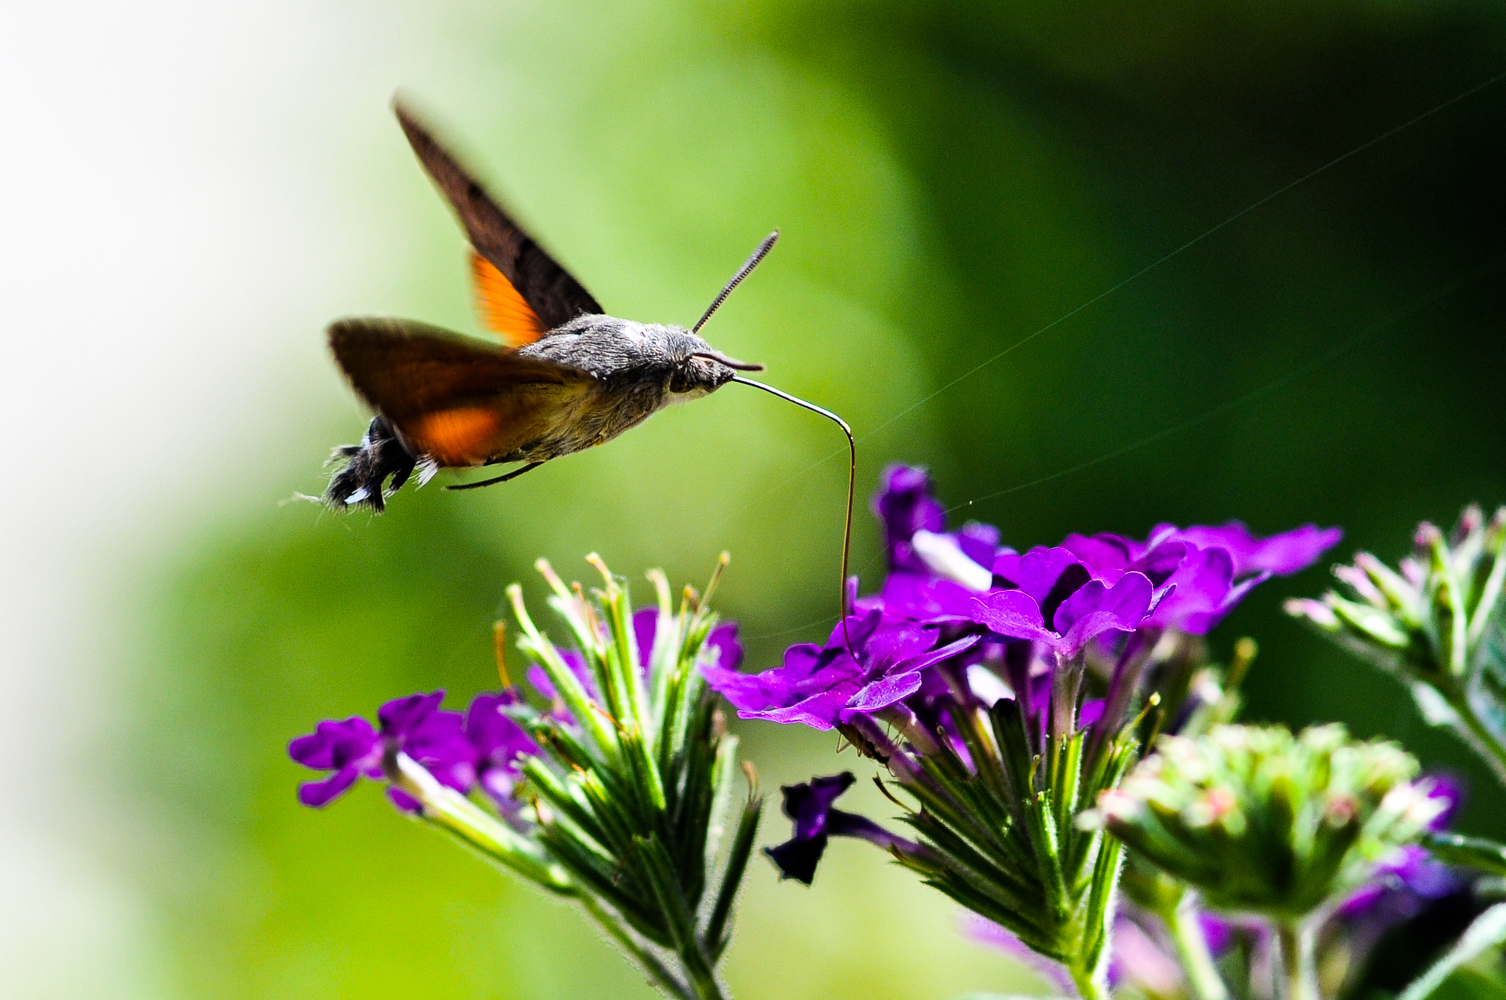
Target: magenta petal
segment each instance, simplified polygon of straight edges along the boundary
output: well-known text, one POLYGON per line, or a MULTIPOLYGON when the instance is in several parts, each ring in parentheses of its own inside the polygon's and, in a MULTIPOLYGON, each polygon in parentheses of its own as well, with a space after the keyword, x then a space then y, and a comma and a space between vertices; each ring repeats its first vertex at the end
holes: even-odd
POLYGON ((646 675, 649 669, 657 628, 659 611, 657 607, 648 607, 634 613, 631 624, 638 649, 640 667, 646 675))
POLYGON ((419 814, 422 810, 422 806, 419 801, 401 789, 394 786, 389 786, 386 792, 388 798, 396 808, 405 813, 412 814, 419 814))
POLYGON ((1056 615, 1056 622, 1063 632, 1058 649, 1063 656, 1073 656, 1090 640, 1107 630, 1132 631, 1140 625, 1149 610, 1154 590, 1148 578, 1138 572, 1127 573, 1112 588, 1105 588, 1101 581, 1093 580, 1076 591, 1063 602, 1056 615))
POLYGON ((343 720, 324 720, 317 724, 315 733, 294 739, 289 745, 289 755, 297 762, 311 768, 324 770, 340 768, 367 754, 378 739, 374 729, 363 717, 350 717, 343 720))
POLYGON ((1006 585, 1018 588, 1039 603, 1044 603, 1063 574, 1071 565, 1081 563, 1074 554, 1065 548, 1058 547, 1052 548, 1038 547, 1022 555, 1006 553, 997 557, 992 568, 994 575, 1002 579, 1006 585))
POLYGON ((1102 533, 1091 536, 1071 534, 1062 542, 1061 547, 1073 554, 1090 568, 1095 576, 1102 578, 1105 574, 1112 574, 1115 579, 1137 558, 1144 548, 1143 544, 1110 533, 1102 533))
POLYGON ((841 714, 841 721, 847 721, 857 713, 873 713, 892 706, 915 693, 921 687, 921 675, 918 669, 913 672, 886 676, 864 686, 849 700, 841 714))
POLYGON ((802 724, 824 732, 833 728, 843 710, 857 690, 856 683, 846 682, 792 705, 759 712, 739 712, 739 717, 745 719, 760 719, 786 724, 802 724))
POLYGON ((701 667, 701 673, 710 688, 723 696, 736 709, 743 711, 759 711, 772 706, 758 675, 741 673, 735 670, 708 664, 701 667))
POLYGON ((400 736, 422 723, 438 706, 443 700, 445 693, 442 689, 426 694, 415 694, 402 698, 390 700, 382 705, 378 713, 382 734, 392 736, 400 736))
POLYGON ((1028 639, 1053 642, 1057 637, 1045 628, 1038 603, 1028 595, 1019 590, 997 590, 972 600, 972 619, 1002 636, 1018 639, 1028 639))
POLYGON ((910 573, 891 573, 885 581, 881 593, 881 606, 885 614, 909 620, 938 624, 969 620, 971 603, 976 594, 952 580, 910 573))
POLYGON ((298 793, 299 802, 306 806, 317 808, 323 807, 337 798, 349 789, 359 776, 359 769, 353 765, 348 765, 322 781, 308 782, 299 786, 298 793))
POLYGON ((1242 522, 1232 521, 1222 526, 1192 526, 1179 532, 1178 536, 1200 547, 1217 547, 1227 549, 1233 558, 1236 576, 1264 570, 1280 576, 1295 573, 1316 561, 1322 553, 1339 542, 1343 532, 1337 528, 1321 529, 1311 524, 1263 539, 1252 534, 1242 522))
POLYGON ((974 522, 970 522, 962 527, 954 536, 959 548, 970 559, 982 567, 990 567, 999 553, 1000 532, 995 527, 974 522))
POLYGON ((718 666, 727 669, 736 670, 741 666, 744 656, 743 648, 737 636, 738 627, 735 623, 727 622, 718 625, 709 633, 705 646, 718 651, 718 666))
POLYGON ((465 752, 461 748, 469 748, 469 742, 465 739, 463 717, 460 713, 449 711, 435 711, 426 716, 398 740, 399 746, 416 759, 436 756, 446 758, 465 752))
POLYGON ((873 509, 881 521, 890 569, 921 573, 929 571, 924 562, 914 551, 910 538, 919 530, 941 532, 945 530, 945 514, 941 504, 932 498, 930 480, 925 470, 918 467, 895 465, 887 468, 882 475, 882 488, 874 500, 873 509))

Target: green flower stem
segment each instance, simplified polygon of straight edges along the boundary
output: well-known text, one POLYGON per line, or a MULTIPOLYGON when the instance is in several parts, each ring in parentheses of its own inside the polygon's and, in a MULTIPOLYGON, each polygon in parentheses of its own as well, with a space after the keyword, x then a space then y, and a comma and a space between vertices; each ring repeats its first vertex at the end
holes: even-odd
POLYGON ((1307 920, 1301 923, 1277 922, 1275 927, 1278 937, 1285 984, 1283 1000, 1320 1000, 1314 961, 1314 948, 1315 920, 1307 920))
POLYGON ((630 933, 615 916, 588 893, 582 893, 580 897, 583 906, 597 922, 620 947, 637 962, 655 985, 670 996, 684 1000, 696 1000, 700 995, 680 980, 655 956, 630 933))
POLYGON ((1228 991, 1211 954, 1193 908, 1186 902, 1161 914, 1170 933, 1193 995, 1198 1000, 1228 1000, 1228 991))
MULTIPOLYGON (((1068 963, 1066 967, 1083 1000, 1111 1000, 1105 982, 1104 970, 1079 963, 1068 963)), ((1097 966, 1103 966, 1104 962, 1098 962, 1097 966)))
POLYGON ((1500 783, 1506 784, 1506 747, 1479 717, 1463 692, 1446 692, 1448 702, 1462 724, 1461 734, 1477 753, 1487 761, 1500 783))

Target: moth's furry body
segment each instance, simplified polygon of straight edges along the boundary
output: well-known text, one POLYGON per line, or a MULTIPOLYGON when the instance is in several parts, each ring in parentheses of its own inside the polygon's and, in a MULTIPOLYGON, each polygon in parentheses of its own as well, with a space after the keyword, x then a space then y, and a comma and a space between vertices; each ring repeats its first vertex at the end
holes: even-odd
POLYGON ((713 348, 703 339, 683 327, 641 323, 603 315, 584 315, 517 351, 519 355, 539 358, 590 373, 596 381, 589 391, 561 412, 551 433, 534 440, 505 455, 494 456, 489 462, 541 462, 600 445, 647 419, 664 406, 705 396, 733 379, 735 370, 709 358, 691 356, 696 352, 713 352, 713 348))

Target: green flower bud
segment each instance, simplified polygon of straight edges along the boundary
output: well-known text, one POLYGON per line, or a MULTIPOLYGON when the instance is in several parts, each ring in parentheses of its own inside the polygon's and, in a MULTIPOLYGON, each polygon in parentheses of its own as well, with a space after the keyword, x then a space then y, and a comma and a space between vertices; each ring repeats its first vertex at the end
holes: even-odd
POLYGON ((1421 523, 1414 536, 1414 552, 1394 570, 1369 553, 1357 553, 1353 564, 1333 568, 1345 592, 1329 591, 1321 600, 1299 599, 1287 602, 1286 609, 1363 658, 1396 675, 1410 686, 1429 723, 1453 725, 1506 781, 1506 593, 1506 508, 1500 508, 1488 522, 1478 506, 1470 505, 1447 536, 1431 523, 1421 523))
POLYGON ((1500 509, 1488 523, 1478 505, 1465 508, 1455 528, 1446 538, 1436 526, 1423 522, 1414 536, 1415 552, 1394 571, 1372 555, 1358 552, 1352 565, 1334 567, 1334 573, 1349 595, 1331 591, 1320 601, 1296 600, 1287 603, 1287 612, 1304 619, 1384 668, 1445 688, 1464 690, 1480 667, 1501 627, 1506 563, 1506 508, 1500 509))
POLYGON ((1294 737, 1286 728, 1223 725, 1200 737, 1161 737, 1155 752, 1135 767, 1119 788, 1104 792, 1090 821, 1102 824, 1121 841, 1167 873, 1196 887, 1210 909, 1253 913, 1294 924, 1362 881, 1373 863, 1397 847, 1417 839, 1444 805, 1428 796, 1426 785, 1413 784, 1418 762, 1394 743, 1351 741, 1341 725, 1311 728, 1294 737))

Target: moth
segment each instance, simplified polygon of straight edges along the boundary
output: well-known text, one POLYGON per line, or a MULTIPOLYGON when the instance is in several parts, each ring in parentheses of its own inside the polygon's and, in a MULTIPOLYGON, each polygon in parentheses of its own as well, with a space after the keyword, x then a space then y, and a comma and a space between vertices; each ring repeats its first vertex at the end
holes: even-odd
POLYGON ((339 465, 324 494, 325 503, 340 510, 362 505, 378 513, 417 469, 420 484, 440 470, 522 463, 502 476, 448 487, 467 490, 508 481, 557 458, 605 443, 669 404, 703 397, 731 381, 744 381, 784 397, 771 387, 738 378, 737 372, 762 369, 720 354, 698 334, 715 311, 772 248, 778 231, 766 238, 693 327, 637 322, 607 315, 597 300, 514 220, 400 100, 394 112, 420 162, 453 209, 470 241, 470 271, 480 319, 501 341, 500 346, 412 320, 380 317, 346 318, 328 329, 329 348, 357 394, 375 413, 360 444, 336 447, 330 462, 339 465))
POLYGON ((450 204, 469 238, 471 277, 482 323, 502 340, 495 345, 420 322, 394 318, 348 318, 332 323, 327 335, 334 357, 356 392, 375 413, 360 444, 336 447, 330 461, 339 465, 322 498, 338 510, 362 505, 378 513, 417 470, 420 485, 441 469, 521 464, 503 475, 447 488, 472 489, 506 482, 556 458, 605 443, 671 403, 702 397, 733 381, 749 385, 830 419, 844 431, 849 447, 848 488, 841 561, 842 628, 847 633, 846 592, 856 473, 856 444, 850 428, 836 413, 737 373, 762 369, 718 353, 698 333, 731 293, 771 250, 779 232, 769 235, 727 283, 693 327, 639 322, 608 316, 594 297, 519 226, 400 101, 394 101, 395 114, 421 164, 450 204))

